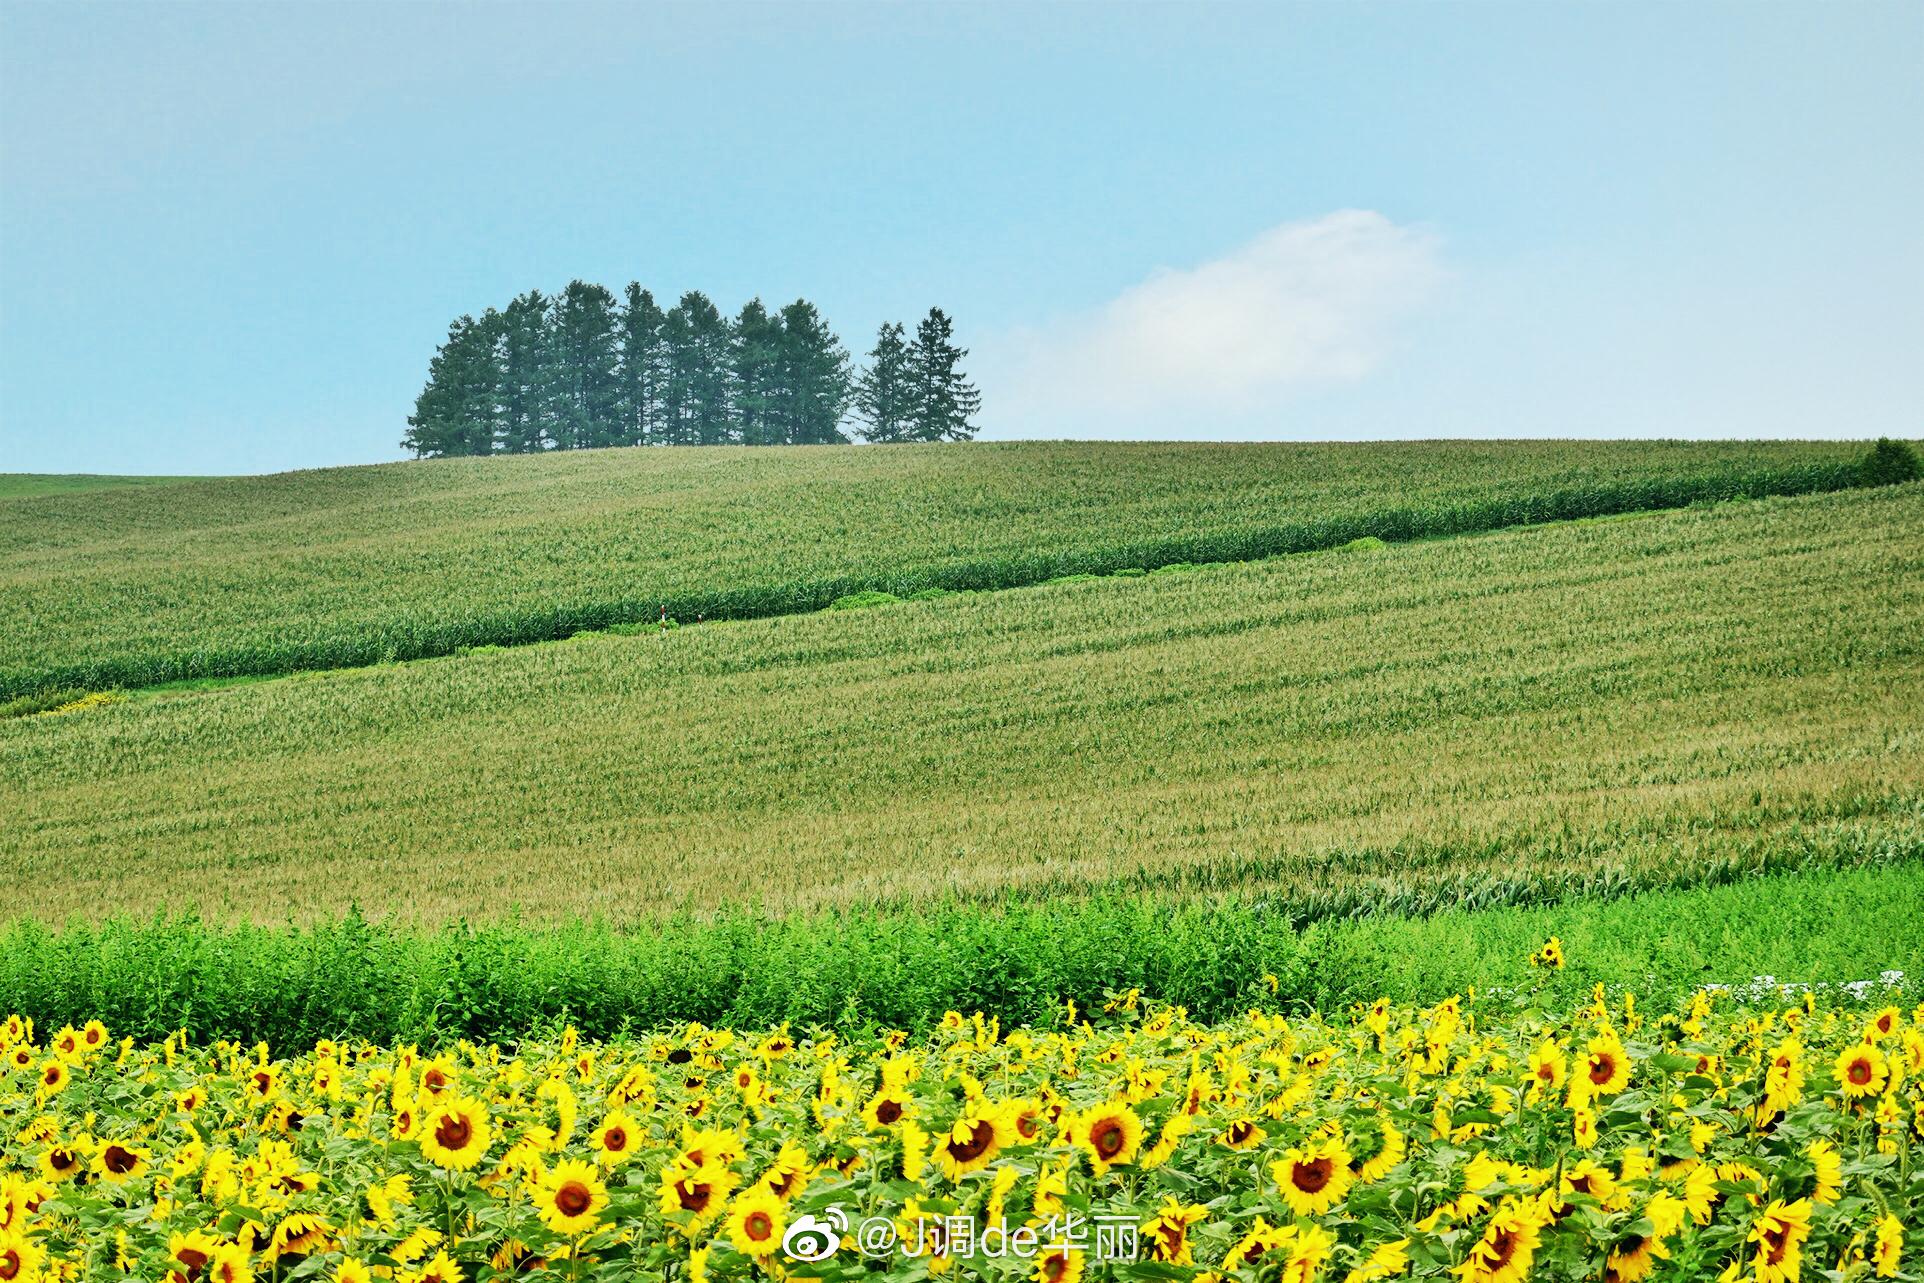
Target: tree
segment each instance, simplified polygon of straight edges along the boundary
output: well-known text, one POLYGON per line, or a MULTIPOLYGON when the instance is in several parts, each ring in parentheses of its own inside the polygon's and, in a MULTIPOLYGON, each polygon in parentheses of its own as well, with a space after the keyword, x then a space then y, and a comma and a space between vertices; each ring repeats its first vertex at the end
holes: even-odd
POLYGON ((501 407, 502 450, 515 453, 535 452, 546 448, 545 396, 552 379, 551 364, 553 340, 549 299, 536 289, 513 299, 504 313, 498 401, 501 407))
POLYGON ((854 417, 863 425, 859 432, 865 440, 876 443, 890 443, 905 440, 911 427, 912 387, 908 345, 904 338, 905 331, 902 323, 890 322, 879 327, 876 344, 869 354, 869 363, 856 383, 853 401, 854 417))
POLYGON ((840 427, 848 409, 852 383, 848 353, 811 303, 800 299, 782 308, 779 350, 780 388, 782 403, 777 423, 782 432, 775 439, 795 444, 848 443, 840 427))
POLYGON ((571 282, 553 306, 554 366, 557 377, 553 385, 554 435, 559 443, 572 449, 616 444, 619 427, 620 380, 615 297, 604 287, 578 281, 571 282))
POLYGON ((699 291, 689 291, 667 315, 663 329, 668 368, 665 395, 670 444, 721 444, 732 439, 729 398, 729 325, 709 298, 699 291))
POLYGON ((933 308, 921 322, 909 351, 909 366, 913 397, 908 438, 915 441, 970 440, 977 429, 970 421, 980 408, 979 390, 962 375, 958 364, 968 351, 952 344, 952 322, 940 308, 933 308))
POLYGON ((497 383, 496 344, 501 327, 500 313, 490 310, 480 322, 465 314, 451 324, 448 338, 431 361, 428 382, 419 396, 401 444, 421 458, 491 453, 495 424, 495 395, 497 383))
POLYGON ((619 321, 621 344, 619 412, 622 426, 621 435, 623 444, 638 445, 655 443, 662 433, 662 394, 667 369, 663 336, 664 314, 649 291, 632 282, 628 285, 619 321))
POLYGON ((731 401, 740 439, 747 444, 769 444, 777 441, 785 389, 781 385, 781 364, 783 328, 780 318, 770 316, 758 298, 744 305, 734 322, 731 339, 731 401))

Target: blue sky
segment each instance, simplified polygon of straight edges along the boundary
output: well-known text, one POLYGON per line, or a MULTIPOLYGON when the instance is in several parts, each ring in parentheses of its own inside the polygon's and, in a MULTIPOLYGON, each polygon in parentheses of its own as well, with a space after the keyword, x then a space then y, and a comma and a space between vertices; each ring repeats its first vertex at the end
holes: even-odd
POLYGON ((974 5, 57 5, 0 3, 0 470, 238 472, 396 459, 405 416, 450 317, 574 278, 708 291, 724 308, 807 295, 859 353, 880 321, 948 308, 982 385, 984 435, 1303 439, 1444 436, 1918 436, 1924 425, 1924 5, 1870 4, 974 5))

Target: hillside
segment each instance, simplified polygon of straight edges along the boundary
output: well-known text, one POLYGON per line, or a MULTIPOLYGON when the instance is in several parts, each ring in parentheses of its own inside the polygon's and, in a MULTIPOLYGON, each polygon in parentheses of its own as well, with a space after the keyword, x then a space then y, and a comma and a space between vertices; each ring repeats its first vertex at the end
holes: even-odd
POLYGON ((655 617, 664 605, 681 618, 770 615, 818 608, 854 590, 1002 587, 1074 572, 1247 557, 1339 544, 1364 535, 1402 538, 1752 494, 1821 490, 1854 483, 1861 443, 1461 442, 1369 445, 1137 445, 1091 443, 865 448, 582 451, 553 456, 393 465, 0 499, 0 698, 60 687, 144 686, 184 678, 320 669, 450 652, 463 645, 528 641, 655 617))
POLYGON ((1707 871, 1917 856, 1924 826, 1924 494, 1917 485, 1722 506, 793 617, 640 632, 133 700, 76 715, 0 721, 0 791, 14 800, 0 849, 18 904, 49 920, 167 904, 245 920, 329 917, 350 905, 420 919, 595 915, 628 922, 672 908, 758 903, 769 910, 1128 889, 1261 894, 1308 906, 1368 902, 1418 909, 1444 902, 1691 880, 1707 871))

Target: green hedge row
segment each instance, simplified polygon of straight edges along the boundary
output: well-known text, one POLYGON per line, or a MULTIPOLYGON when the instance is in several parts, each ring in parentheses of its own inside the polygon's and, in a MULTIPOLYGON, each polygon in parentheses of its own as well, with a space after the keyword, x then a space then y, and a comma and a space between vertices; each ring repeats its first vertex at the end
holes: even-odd
POLYGON ((1485 531, 1505 527, 1751 498, 1837 491, 1891 479, 1873 466, 1875 454, 1863 461, 1675 477, 1492 498, 1453 505, 1385 509, 1368 515, 1321 519, 1079 549, 1041 551, 1029 556, 955 563, 889 575, 827 578, 676 595, 564 603, 540 611, 487 612, 430 620, 399 620, 377 630, 314 640, 264 640, 260 645, 121 656, 98 661, 0 671, 0 699, 53 687, 136 688, 183 680, 276 674, 433 657, 476 646, 528 644, 657 619, 662 608, 681 620, 754 618, 814 612, 855 593, 886 592, 902 598, 926 590, 973 591, 1027 586, 1070 575, 1097 575, 1181 563, 1234 562, 1334 548, 1362 538, 1391 542, 1485 531))
POLYGON ((0 930, 0 1011, 21 1011, 46 1029, 99 1016, 117 1033, 152 1039, 183 1026, 198 1039, 225 1036, 292 1046, 323 1036, 438 1042, 460 1036, 506 1041, 563 1019, 598 1037, 685 1020, 742 1026, 919 1026, 949 1010, 993 1012, 1007 1022, 1048 1022, 1066 997, 1086 1008, 1130 986, 1214 1019, 1259 1003, 1329 1010, 1380 996, 1421 1002, 1469 988, 1542 983, 1523 961, 1551 933, 1563 937, 1571 965, 1553 983, 1573 995, 1595 983, 1628 984, 1653 1001, 1669 1001, 1701 982, 1743 982, 1758 974, 1837 983, 1872 979, 1893 968, 1924 978, 1924 858, 1912 850, 1855 868, 1747 875, 1725 870, 1723 884, 1491 909, 1455 908, 1423 918, 1383 915, 1302 922, 1272 903, 1173 903, 1144 895, 998 908, 966 906, 765 921, 742 915, 625 933, 597 926, 456 925, 433 931, 398 930, 357 916, 314 927, 211 926, 189 919, 113 922, 55 930, 24 921, 0 930))

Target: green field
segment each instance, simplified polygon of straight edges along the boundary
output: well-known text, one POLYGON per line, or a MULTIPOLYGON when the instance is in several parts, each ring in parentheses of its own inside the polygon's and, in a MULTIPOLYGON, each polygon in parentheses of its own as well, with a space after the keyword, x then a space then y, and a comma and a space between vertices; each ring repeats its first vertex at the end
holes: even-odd
POLYGON ((0 721, 0 791, 14 799, 0 848, 19 909, 49 920, 163 906, 256 921, 327 918, 349 907, 414 919, 598 916, 617 923, 730 904, 772 911, 1133 891, 1259 895, 1325 912, 1529 898, 1546 888, 1663 885, 1720 870, 1915 858, 1924 844, 1924 496, 1916 485, 1720 506, 801 616, 617 635, 135 699, 77 715, 0 721))
POLYGON ((1398 539, 1756 494, 1826 490, 1857 483, 1861 443, 1542 442, 1354 445, 1128 445, 1092 443, 930 447, 573 451, 553 456, 393 465, 0 499, 0 699, 58 687, 142 686, 182 679, 331 668, 551 637, 654 617, 665 604, 677 617, 766 616, 813 610, 862 589, 986 588, 1164 562, 1237 560, 1376 537, 1398 539))
POLYGON ((167 486, 204 479, 185 476, 119 476, 92 474, 56 474, 0 473, 0 500, 25 497, 53 496, 89 493, 110 489, 167 486))

